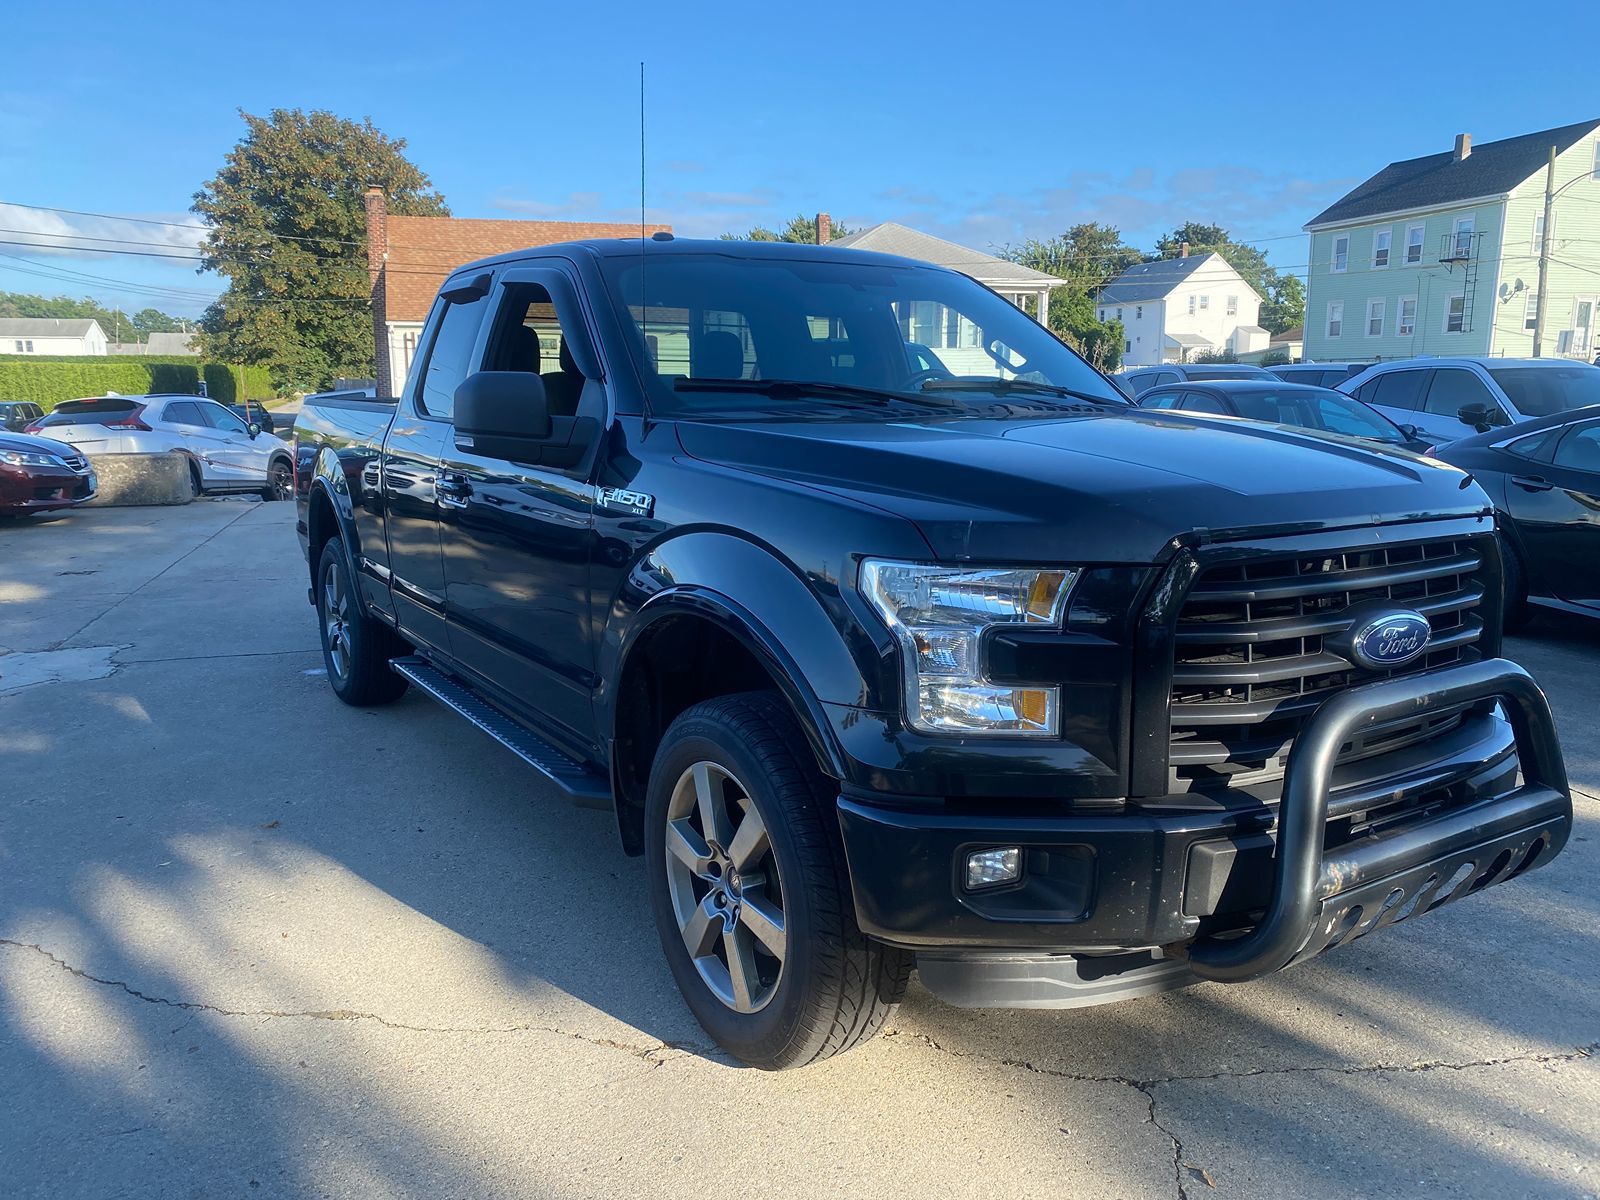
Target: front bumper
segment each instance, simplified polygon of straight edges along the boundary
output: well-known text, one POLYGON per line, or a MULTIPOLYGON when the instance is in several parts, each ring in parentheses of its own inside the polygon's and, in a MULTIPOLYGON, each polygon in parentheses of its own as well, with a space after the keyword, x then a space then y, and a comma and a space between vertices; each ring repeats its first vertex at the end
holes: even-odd
POLYGON ((77 471, 39 466, 13 467, 0 467, 0 510, 15 512, 45 511, 73 507, 93 499, 97 493, 97 481, 93 470, 77 471))
POLYGON ((1531 678, 1508 661, 1488 660, 1351 688, 1317 710, 1297 739, 1278 806, 1151 806, 1114 813, 1030 811, 994 815, 969 802, 958 811, 896 808, 841 796, 839 814, 859 923, 873 937, 939 958, 991 953, 1104 954, 1159 946, 1188 957, 1195 976, 1216 979, 1250 978, 1548 862, 1564 846, 1572 820, 1565 775, 1547 704, 1531 678), (1507 716, 1483 714, 1444 737, 1372 760, 1334 766, 1339 746, 1360 726, 1493 698, 1507 716), (974 893, 962 888, 961 869, 970 850, 1012 845, 1023 848, 1024 878, 1014 886, 974 893))

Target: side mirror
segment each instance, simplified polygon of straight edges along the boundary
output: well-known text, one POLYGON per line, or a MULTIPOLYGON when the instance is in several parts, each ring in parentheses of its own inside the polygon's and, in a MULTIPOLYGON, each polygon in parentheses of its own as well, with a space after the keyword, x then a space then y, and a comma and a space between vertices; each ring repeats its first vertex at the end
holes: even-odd
POLYGON ((1488 407, 1483 404, 1468 404, 1458 408, 1458 419, 1464 424, 1484 432, 1489 426, 1490 416, 1488 407))
POLYGON ((1407 440, 1417 440, 1421 438, 1421 430, 1414 424, 1401 424, 1398 427, 1407 440))
POLYGON ((455 393, 454 430, 456 448, 475 455, 519 463, 566 467, 577 465, 598 432, 598 423, 591 418, 551 415, 542 378, 531 372, 484 371, 473 374, 460 384, 455 393))
POLYGON ((253 440, 259 437, 262 431, 261 426, 255 422, 250 422, 247 427, 248 436, 253 440))

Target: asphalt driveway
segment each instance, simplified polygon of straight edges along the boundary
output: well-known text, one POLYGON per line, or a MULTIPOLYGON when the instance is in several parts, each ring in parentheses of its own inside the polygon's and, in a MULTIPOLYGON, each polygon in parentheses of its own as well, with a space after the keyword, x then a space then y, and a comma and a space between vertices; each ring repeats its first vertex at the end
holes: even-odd
POLYGON ((1600 734, 1600 648, 1589 626, 1547 619, 1510 647, 1551 693, 1579 794, 1577 834, 1554 866, 1255 985, 1210 986, 1100 1009, 1056 1014, 955 1011, 914 986, 887 1036, 824 1065, 774 1076, 736 1067, 714 1053, 678 998, 650 927, 640 864, 619 853, 608 814, 570 808, 507 752, 420 695, 370 713, 341 706, 325 686, 290 505, 210 500, 179 509, 88 510, 0 529, 0 1188, 6 1197, 991 1195, 1120 1197, 1595 1196, 1600 1182, 1600 734))

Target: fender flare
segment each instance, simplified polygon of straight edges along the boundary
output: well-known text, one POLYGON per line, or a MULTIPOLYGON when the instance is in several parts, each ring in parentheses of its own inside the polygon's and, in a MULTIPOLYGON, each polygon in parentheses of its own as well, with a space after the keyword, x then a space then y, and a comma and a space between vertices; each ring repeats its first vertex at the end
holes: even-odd
MULTIPOLYGON (((315 575, 317 553, 311 549, 316 543, 311 526, 311 515, 316 509, 319 496, 327 502, 333 515, 337 535, 342 539, 349 561, 348 566, 352 571, 361 554, 353 504, 346 475, 335 452, 327 447, 321 447, 317 453, 307 491, 306 509, 309 569, 315 575)), ((291 458, 291 471, 296 468, 291 458)))

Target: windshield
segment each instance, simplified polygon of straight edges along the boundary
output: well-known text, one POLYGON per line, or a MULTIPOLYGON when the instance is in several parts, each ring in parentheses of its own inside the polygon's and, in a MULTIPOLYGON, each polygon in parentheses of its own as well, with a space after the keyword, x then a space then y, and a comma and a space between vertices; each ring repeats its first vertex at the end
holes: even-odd
POLYGON ((1398 426, 1360 402, 1330 390, 1308 389, 1277 392, 1235 392, 1230 398, 1240 415, 1255 420, 1277 423, 1397 444, 1406 440, 1398 426))
POLYGON ((1042 411, 1081 404, 1056 388, 1123 407, 1127 401, 1086 362, 1008 302, 962 275, 929 267, 866 264, 830 259, 820 250, 818 260, 679 253, 604 260, 604 269, 640 365, 655 416, 763 413, 797 416, 836 412, 841 407, 898 418, 910 411, 1042 411), (641 306, 641 274, 649 305, 641 306))
POLYGON ((1556 413, 1600 404, 1600 368, 1581 364, 1575 364, 1569 367, 1488 367, 1489 372, 1519 412, 1526 417, 1548 416, 1556 413))

